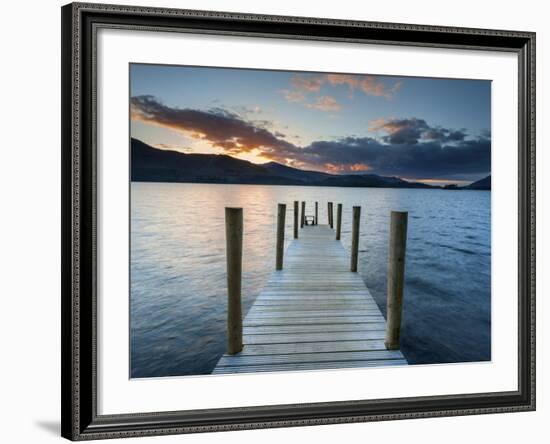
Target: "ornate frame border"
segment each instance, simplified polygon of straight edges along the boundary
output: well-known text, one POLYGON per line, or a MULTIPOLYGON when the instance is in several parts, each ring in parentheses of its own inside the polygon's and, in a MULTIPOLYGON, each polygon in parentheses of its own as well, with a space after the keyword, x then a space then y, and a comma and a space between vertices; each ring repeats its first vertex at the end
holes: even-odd
POLYGON ((62 305, 62 436, 71 440, 81 440, 340 423, 523 411, 535 410, 535 33, 525 32, 295 17, 78 3, 62 6, 62 127, 62 305), (263 37, 419 46, 512 52, 517 54, 519 69, 519 131, 518 148, 519 170, 519 233, 519 323, 518 336, 519 378, 517 391, 477 394, 304 404, 113 415, 97 415, 96 366, 96 124, 96 32, 100 27, 142 30, 203 33, 263 37))

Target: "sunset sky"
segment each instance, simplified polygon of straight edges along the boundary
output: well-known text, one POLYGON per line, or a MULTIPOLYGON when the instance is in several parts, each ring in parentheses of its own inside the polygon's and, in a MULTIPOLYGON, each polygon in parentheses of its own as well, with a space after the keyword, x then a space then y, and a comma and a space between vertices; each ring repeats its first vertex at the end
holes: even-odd
POLYGON ((456 80, 345 74, 314 73, 132 64, 130 68, 131 136, 158 148, 175 150, 187 153, 220 153, 258 163, 273 161, 299 168, 336 173, 371 173, 433 183, 464 183, 480 179, 490 174, 491 152, 491 82, 486 80, 456 80))

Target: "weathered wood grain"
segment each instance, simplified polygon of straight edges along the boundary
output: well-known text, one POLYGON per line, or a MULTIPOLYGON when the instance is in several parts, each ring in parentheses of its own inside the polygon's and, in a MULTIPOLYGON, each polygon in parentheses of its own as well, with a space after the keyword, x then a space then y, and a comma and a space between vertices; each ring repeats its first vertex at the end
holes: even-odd
POLYGON ((221 374, 244 373, 293 371, 316 370, 343 369, 348 368, 360 368, 403 365, 409 365, 405 359, 395 359, 393 360, 371 360, 328 362, 319 363, 319 362, 295 364, 266 364, 254 366, 222 366, 216 367, 212 374, 221 374))

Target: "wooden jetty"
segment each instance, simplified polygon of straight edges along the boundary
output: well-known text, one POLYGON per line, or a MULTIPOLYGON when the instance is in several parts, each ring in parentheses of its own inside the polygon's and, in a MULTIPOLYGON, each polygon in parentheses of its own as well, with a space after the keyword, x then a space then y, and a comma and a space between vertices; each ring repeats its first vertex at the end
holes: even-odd
POLYGON ((389 349, 386 334, 386 322, 359 273, 350 271, 350 254, 336 237, 335 232, 329 225, 305 225, 284 253, 284 268, 274 272, 248 312, 242 324, 241 352, 223 354, 212 374, 332 369, 400 365, 408 365, 400 349, 389 349))

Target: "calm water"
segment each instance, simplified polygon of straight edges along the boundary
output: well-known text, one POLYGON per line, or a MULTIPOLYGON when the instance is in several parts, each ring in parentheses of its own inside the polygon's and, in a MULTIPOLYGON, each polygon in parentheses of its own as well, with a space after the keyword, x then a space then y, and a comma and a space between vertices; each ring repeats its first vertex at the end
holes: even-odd
POLYGON ((151 377, 210 373, 225 349, 226 286, 225 269, 224 206, 244 207, 243 310, 246 314, 274 267, 276 203, 287 203, 287 239, 292 235, 292 208, 294 200, 306 200, 309 204, 305 214, 313 214, 313 202, 319 201, 319 222, 327 224, 326 201, 343 202, 342 242, 349 250, 352 205, 362 205, 359 271, 385 316, 386 281, 389 217, 391 210, 408 210, 409 218, 402 350, 410 363, 439 363, 490 360, 490 203, 491 193, 483 191, 462 191, 238 185, 132 183, 131 191, 131 377, 151 377))

